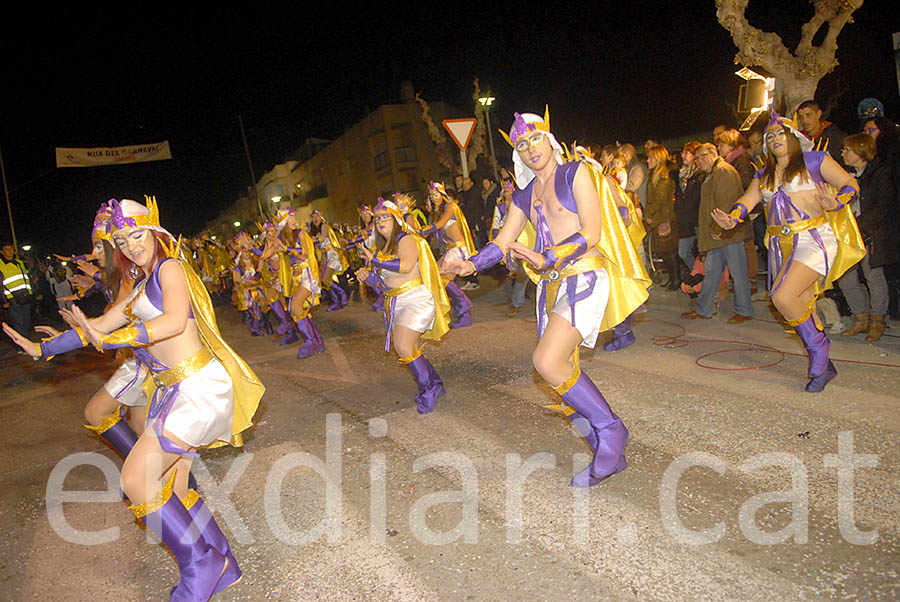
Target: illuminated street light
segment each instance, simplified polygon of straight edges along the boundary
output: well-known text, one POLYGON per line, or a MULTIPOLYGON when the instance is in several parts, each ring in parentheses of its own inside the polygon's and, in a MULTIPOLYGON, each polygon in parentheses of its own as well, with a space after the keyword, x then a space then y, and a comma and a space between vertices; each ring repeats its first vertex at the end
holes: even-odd
POLYGON ((493 137, 489 114, 489 109, 495 99, 496 98, 491 96, 489 91, 487 96, 479 98, 479 101, 484 108, 486 119, 488 132, 487 133, 493 162, 492 163, 494 179, 499 185, 499 177, 497 167, 497 162, 494 148, 493 137))
POLYGON ((241 226, 241 222, 240 221, 237 221, 233 222, 234 227, 236 227, 236 228, 241 226))
POLYGON ((22 248, 23 251, 27 252, 31 250, 32 246, 30 245, 23 245, 22 248))
POLYGON ((273 203, 277 203, 281 201, 282 197, 280 196, 274 196, 270 198, 273 203))
POLYGON ((217 236, 215 235, 210 236, 211 240, 216 240, 217 238, 217 236))

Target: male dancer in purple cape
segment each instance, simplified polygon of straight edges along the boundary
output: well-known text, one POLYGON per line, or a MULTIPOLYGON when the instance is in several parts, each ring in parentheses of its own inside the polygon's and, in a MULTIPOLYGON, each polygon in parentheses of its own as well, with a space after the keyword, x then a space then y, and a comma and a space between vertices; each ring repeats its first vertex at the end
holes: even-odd
POLYGON ((537 321, 539 340, 533 355, 534 368, 562 397, 567 415, 577 425, 594 451, 590 465, 572 479, 572 486, 590 486, 626 468, 624 450, 630 433, 612 411, 591 379, 578 368, 578 345, 593 346, 601 329, 612 328, 646 299, 646 288, 634 266, 640 265, 632 247, 606 181, 602 174, 586 161, 563 162, 560 145, 549 131, 549 114, 542 118, 533 114, 517 115, 507 140, 515 149, 513 156, 518 187, 505 222, 497 237, 467 261, 443 261, 444 272, 466 275, 498 263, 507 252, 531 264, 540 277, 537 293, 537 321), (535 250, 515 241, 527 224, 529 219, 536 229, 535 250), (618 298, 609 305, 612 284, 618 298))

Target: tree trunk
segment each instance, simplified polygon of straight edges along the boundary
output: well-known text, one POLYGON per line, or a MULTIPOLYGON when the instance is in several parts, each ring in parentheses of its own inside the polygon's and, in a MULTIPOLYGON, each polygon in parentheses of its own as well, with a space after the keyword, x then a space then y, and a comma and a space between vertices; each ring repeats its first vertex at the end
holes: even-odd
POLYGON ((791 117, 801 102, 813 99, 818 85, 818 79, 807 77, 798 77, 788 74, 780 77, 777 81, 775 107, 779 114, 791 117))

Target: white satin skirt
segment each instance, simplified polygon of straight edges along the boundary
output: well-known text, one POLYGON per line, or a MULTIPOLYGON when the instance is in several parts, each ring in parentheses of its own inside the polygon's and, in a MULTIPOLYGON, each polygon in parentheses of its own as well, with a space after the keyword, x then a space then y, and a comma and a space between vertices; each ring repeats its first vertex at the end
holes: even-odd
POLYGON ((122 363, 110 378, 103 386, 107 393, 123 405, 131 407, 147 406, 148 400, 141 386, 145 378, 145 374, 140 375, 136 380, 137 366, 134 356, 122 363), (134 380, 132 387, 127 386, 134 380))
POLYGON ((442 257, 442 261, 447 260, 465 261, 469 259, 469 255, 465 246, 459 246, 450 249, 445 252, 442 257))
POLYGON ((823 276, 827 274, 836 256, 838 244, 835 234, 830 224, 826 222, 813 229, 800 232, 794 250, 794 260, 804 264, 823 276), (824 254, 822 248, 810 233, 814 230, 818 232, 824 246, 824 254))
POLYGON ((333 249, 329 248, 326 252, 326 259, 325 263, 327 268, 331 268, 336 275, 342 273, 342 264, 339 256, 337 252, 333 249))
POLYGON ((436 310, 433 294, 422 284, 393 298, 394 306, 393 324, 403 326, 417 332, 423 333, 433 328, 436 310))
POLYGON ((303 268, 300 274, 299 285, 308 290, 311 294, 314 297, 320 294, 321 288, 319 280, 312 277, 312 273, 309 268, 303 268))
MULTIPOLYGON (((574 326, 582 337, 582 345, 591 348, 595 346, 610 294, 610 285, 606 269, 592 270, 597 277, 591 294, 575 303, 575 313, 574 326)), ((556 300, 551 312, 558 314, 571 324, 572 320, 572 309, 569 302, 565 279, 560 285, 556 300)), ((544 314, 544 309, 541 305, 541 298, 548 281, 542 279, 538 284, 536 299, 537 320, 547 319, 544 314)), ((575 291, 576 295, 586 290, 589 285, 585 272, 577 275, 575 291)))
POLYGON ((234 416, 234 394, 232 381, 226 370, 217 359, 213 358, 208 364, 195 373, 178 383, 178 392, 165 421, 164 429, 188 445, 198 447, 208 445, 217 441, 229 442, 232 435, 234 416))

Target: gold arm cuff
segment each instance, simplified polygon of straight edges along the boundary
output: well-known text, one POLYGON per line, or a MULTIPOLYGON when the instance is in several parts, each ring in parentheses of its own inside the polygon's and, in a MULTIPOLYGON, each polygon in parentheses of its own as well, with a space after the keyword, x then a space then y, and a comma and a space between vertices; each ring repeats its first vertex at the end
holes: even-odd
POLYGON ((203 347, 191 357, 171 368, 157 373, 151 373, 150 375, 157 387, 162 388, 173 386, 190 376, 198 372, 210 362, 214 357, 211 351, 205 347, 203 347))
POLYGON ((405 357, 398 358, 398 361, 402 364, 408 364, 415 360, 422 355, 422 348, 417 348, 414 352, 409 355, 405 357))
POLYGON ((384 296, 387 298, 395 297, 415 288, 423 284, 422 278, 416 278, 405 283, 401 286, 389 289, 384 292, 384 296))
POLYGON ((186 495, 182 500, 182 503, 186 510, 190 510, 197 502, 200 499, 197 491, 191 488, 186 495))
POLYGON ((79 337, 83 345, 84 346, 88 346, 88 342, 82 328, 78 325, 75 329, 75 330, 79 337))
POLYGON ((117 412, 103 418, 98 426, 84 425, 84 427, 100 435, 107 431, 121 420, 121 417, 117 412))
POLYGON ((119 329, 107 334, 101 335, 99 342, 99 348, 102 352, 107 344, 127 344, 131 345, 137 338, 139 336, 139 332, 135 326, 127 326, 119 329))
POLYGON ((142 504, 128 507, 138 520, 155 512, 168 502, 172 495, 173 491, 176 469, 173 469, 171 475, 158 494, 153 498, 142 504))

